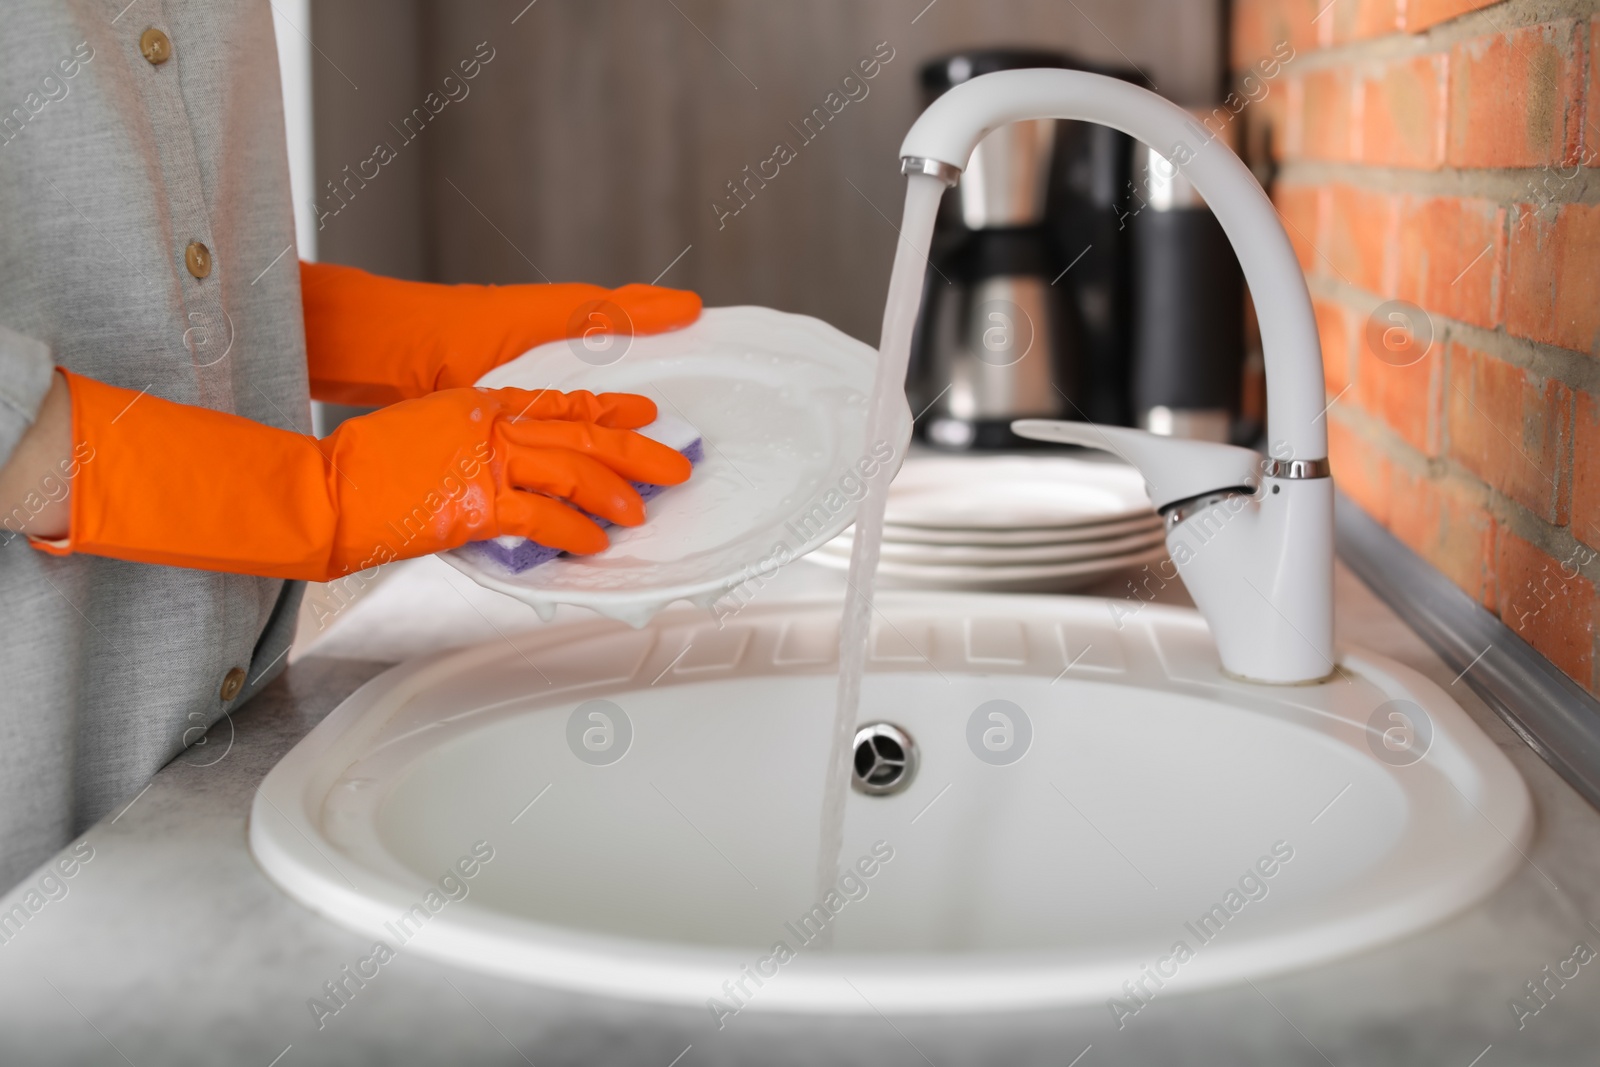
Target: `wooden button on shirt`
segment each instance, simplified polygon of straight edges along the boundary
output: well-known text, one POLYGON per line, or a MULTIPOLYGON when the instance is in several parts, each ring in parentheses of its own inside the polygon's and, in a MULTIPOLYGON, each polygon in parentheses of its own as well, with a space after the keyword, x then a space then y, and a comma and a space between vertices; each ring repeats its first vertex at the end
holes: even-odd
POLYGON ((185 254, 185 260, 188 271, 197 279, 202 279, 210 275, 212 264, 211 254, 205 244, 194 240, 188 244, 185 254))
POLYGON ((164 63, 170 58, 172 50, 171 41, 163 31, 152 27, 144 31, 140 38, 140 50, 146 60, 153 65, 159 65, 164 63))

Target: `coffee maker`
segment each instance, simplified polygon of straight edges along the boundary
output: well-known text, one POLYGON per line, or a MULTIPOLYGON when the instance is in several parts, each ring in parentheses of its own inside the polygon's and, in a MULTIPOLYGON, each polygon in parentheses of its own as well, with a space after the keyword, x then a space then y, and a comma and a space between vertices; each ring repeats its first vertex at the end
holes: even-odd
MULTIPOLYGON (((935 233, 907 387, 922 441, 951 451, 1040 447, 1011 433, 1010 422, 1018 418, 1084 419, 1125 425, 1129 420, 1127 363, 1128 279, 1127 244, 1118 209, 1129 181, 1133 140, 1118 131, 1088 123, 1037 120, 1000 126, 980 141, 959 184, 945 195, 935 233)), ((926 101, 973 77, 1000 70, 1043 67, 1091 69, 1060 53, 1027 49, 988 49, 962 52, 926 63, 920 75, 926 101)))

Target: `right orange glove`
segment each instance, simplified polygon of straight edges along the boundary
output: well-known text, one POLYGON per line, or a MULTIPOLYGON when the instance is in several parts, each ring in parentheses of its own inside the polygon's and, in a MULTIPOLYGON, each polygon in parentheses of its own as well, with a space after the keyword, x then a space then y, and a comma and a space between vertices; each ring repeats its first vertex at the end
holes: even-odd
POLYGON ((636 283, 611 290, 585 284, 446 285, 387 278, 333 263, 300 263, 310 388, 314 399, 354 405, 381 405, 447 388, 471 386, 492 369, 545 342, 595 333, 632 335, 682 328, 700 316, 701 300, 696 293, 636 283))
POLYGON ((70 534, 64 542, 31 542, 52 555, 78 552, 134 561, 271 577, 324 581, 395 559, 423 555, 508 533, 575 553, 597 553, 609 544, 600 526, 565 502, 626 527, 644 522, 645 507, 629 482, 673 485, 688 479, 691 464, 680 453, 632 431, 655 420, 656 406, 647 398, 630 394, 461 388, 444 390, 347 421, 322 441, 235 416, 142 395, 63 371, 71 392, 74 454, 86 454, 70 494, 70 534))

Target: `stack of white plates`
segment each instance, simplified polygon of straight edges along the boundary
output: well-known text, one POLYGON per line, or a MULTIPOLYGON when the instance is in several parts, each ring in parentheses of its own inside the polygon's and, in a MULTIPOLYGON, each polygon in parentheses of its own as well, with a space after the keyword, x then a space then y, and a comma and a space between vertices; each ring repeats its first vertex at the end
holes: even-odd
MULTIPOLYGON (((1056 592, 1085 587, 1119 570, 1155 562, 1165 556, 1163 521, 1153 510, 1139 473, 1120 463, 1058 455, 1014 456, 911 456, 891 484, 878 579, 883 587, 1056 592)), ((847 568, 853 542, 851 529, 819 548, 810 558, 833 569, 847 568)))

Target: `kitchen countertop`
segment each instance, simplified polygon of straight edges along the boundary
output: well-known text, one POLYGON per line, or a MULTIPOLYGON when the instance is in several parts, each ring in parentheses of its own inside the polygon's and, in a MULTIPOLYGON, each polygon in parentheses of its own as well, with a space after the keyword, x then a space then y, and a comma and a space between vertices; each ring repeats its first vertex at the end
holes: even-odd
MULTIPOLYGON (((1445 1065, 1452 1067, 1596 1063, 1600 1050, 1600 957, 1585 965, 1519 1025, 1510 1004, 1583 943, 1600 950, 1600 817, 1494 715, 1403 623, 1341 565, 1336 582, 1340 638, 1381 651, 1445 685, 1525 776, 1537 808, 1537 833, 1516 873, 1487 901, 1430 930, 1345 960, 1251 984, 1160 996, 1119 1032, 1104 1005, 1012 1015, 821 1019, 748 1014, 718 1032, 705 1011, 647 1006, 549 990, 470 972, 403 952, 320 1029, 306 1002, 344 967, 370 952, 370 941, 318 917, 278 891, 255 866, 246 845, 246 819, 257 785, 279 758, 353 690, 401 657, 538 626, 530 608, 480 590, 432 559, 405 565, 353 603, 337 602, 307 616, 299 647, 286 673, 79 840, 71 877, 42 883, 43 867, 0 902, 1 915, 39 889, 47 902, 0 947, 0 1062, 36 1064, 257 1064, 589 1064, 693 1067, 703 1064, 1047 1064, 1095 1067, 1106 1064, 1445 1065)), ((792 581, 809 586, 826 581, 819 568, 800 564, 792 581)), ((1096 592, 1125 596, 1121 578, 1096 592)))

